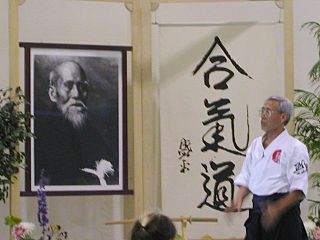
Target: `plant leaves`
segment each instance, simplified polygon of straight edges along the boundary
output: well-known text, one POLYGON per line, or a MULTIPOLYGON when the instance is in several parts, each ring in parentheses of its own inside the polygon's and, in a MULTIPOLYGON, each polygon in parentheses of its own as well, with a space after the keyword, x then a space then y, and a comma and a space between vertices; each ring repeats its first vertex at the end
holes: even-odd
POLYGON ((16 174, 19 172, 19 168, 24 166, 25 155, 20 150, 18 146, 28 138, 33 137, 29 124, 29 121, 34 117, 29 113, 25 113, 20 110, 20 107, 26 104, 25 97, 20 87, 17 87, 15 90, 11 89, 1 89, 0 92, 0 163, 0 201, 6 202, 5 201, 9 193, 9 187, 16 178, 16 174))
POLYGON ((5 218, 5 224, 11 227, 13 227, 15 225, 20 224, 22 220, 20 218, 10 215, 6 217, 5 218))

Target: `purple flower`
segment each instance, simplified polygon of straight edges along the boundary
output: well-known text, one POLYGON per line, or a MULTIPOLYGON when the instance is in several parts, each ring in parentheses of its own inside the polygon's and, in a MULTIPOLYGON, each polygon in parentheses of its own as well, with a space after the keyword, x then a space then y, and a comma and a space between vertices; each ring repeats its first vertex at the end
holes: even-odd
POLYGON ((43 230, 43 232, 46 225, 47 225, 49 221, 48 216, 48 212, 46 198, 44 180, 44 170, 42 169, 41 171, 39 184, 39 188, 37 191, 38 209, 38 214, 37 212, 38 220, 38 221, 43 230))

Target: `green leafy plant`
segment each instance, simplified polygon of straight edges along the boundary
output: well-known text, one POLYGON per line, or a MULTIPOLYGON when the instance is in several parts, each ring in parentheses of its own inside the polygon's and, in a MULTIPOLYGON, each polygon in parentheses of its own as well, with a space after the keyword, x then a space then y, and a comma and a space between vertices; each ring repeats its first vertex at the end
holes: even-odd
MULTIPOLYGON (((302 28, 307 28, 315 35, 313 35, 317 41, 318 53, 319 58, 318 59, 311 69, 309 73, 309 78, 312 85, 313 91, 299 90, 295 90, 296 94, 296 99, 294 104, 295 108, 299 111, 295 119, 296 124, 295 127, 295 133, 298 138, 305 143, 309 151, 310 156, 312 161, 320 161, 320 24, 316 22, 308 22, 304 24, 303 23, 302 28)), ((318 226, 320 226, 320 201, 316 200, 309 200, 311 202, 310 209, 310 214, 308 218, 318 226)), ((310 179, 312 183, 312 187, 319 190, 320 188, 320 172, 316 172, 310 175, 310 179)))
POLYGON ((28 123, 32 117, 31 115, 20 110, 20 107, 24 106, 27 102, 21 88, 18 87, 14 90, 10 89, 0 90, 0 161, 0 201, 6 202, 9 192, 9 188, 15 178, 16 174, 19 172, 19 168, 24 166, 24 162, 25 156, 24 152, 20 151, 18 145, 23 142, 28 138, 33 136, 28 123))
MULTIPOLYGON (((60 225, 54 224, 49 224, 47 203, 46 198, 45 187, 44 183, 43 170, 41 172, 39 189, 37 191, 38 207, 38 211, 37 215, 39 224, 42 229, 42 234, 37 240, 68 240, 68 233, 62 229, 60 225)), ((5 218, 5 224, 10 226, 12 229, 12 236, 14 240, 36 240, 33 236, 33 232, 35 228, 34 224, 30 222, 23 222, 20 218, 10 215, 5 218)))
POLYGON ((17 225, 21 223, 21 219, 17 217, 13 216, 10 215, 10 216, 5 217, 5 224, 11 227, 14 227, 12 226, 17 225))

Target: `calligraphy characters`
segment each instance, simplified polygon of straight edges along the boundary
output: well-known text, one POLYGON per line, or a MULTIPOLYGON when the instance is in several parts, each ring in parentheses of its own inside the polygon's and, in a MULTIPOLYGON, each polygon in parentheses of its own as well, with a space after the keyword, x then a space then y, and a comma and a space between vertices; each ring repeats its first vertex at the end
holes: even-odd
POLYGON ((212 179, 214 182, 212 189, 208 187, 208 185, 211 179, 209 174, 209 170, 207 164, 201 164, 204 170, 201 174, 204 178, 203 188, 206 194, 205 199, 197 207, 200 208, 205 205, 217 210, 222 211, 225 209, 234 196, 234 182, 232 177, 234 176, 234 163, 230 162, 231 161, 218 164, 217 165, 214 161, 210 161, 209 164, 212 171, 212 179), (228 191, 230 193, 228 196, 228 191))
POLYGON ((222 43, 220 39, 216 36, 213 43, 200 62, 193 71, 193 75, 195 75, 209 58, 209 60, 212 64, 212 67, 208 69, 208 70, 204 72, 204 82, 206 87, 210 88, 209 78, 211 74, 219 72, 226 72, 227 74, 228 75, 219 82, 213 85, 214 90, 215 89, 222 90, 228 89, 228 87, 227 82, 233 78, 234 74, 234 72, 226 67, 220 66, 221 65, 229 60, 231 63, 239 73, 246 76, 251 79, 253 78, 247 74, 245 70, 244 70, 234 61, 229 53, 222 43), (210 55, 213 51, 217 45, 218 45, 226 56, 220 55, 214 55, 210 57, 210 55))
MULTIPOLYGON (((248 147, 249 141, 249 121, 248 106, 246 106, 246 127, 247 129, 245 146, 241 146, 236 142, 235 125, 236 117, 230 109, 231 99, 227 97, 222 97, 218 99, 204 99, 204 106, 208 117, 201 124, 207 128, 202 137, 203 146, 200 151, 204 152, 211 151, 216 154, 220 149, 231 154, 241 156, 245 156, 245 152, 248 147), (230 132, 228 136, 232 144, 231 146, 225 145, 225 132, 230 132), (231 131, 225 131, 227 126, 230 126, 231 131)), ((225 91, 229 89, 229 84, 232 79, 238 75, 243 75, 248 79, 253 79, 232 57, 219 38, 216 36, 211 46, 205 54, 202 59, 193 71, 193 75, 197 74, 202 67, 209 66, 208 69, 203 70, 203 77, 204 85, 208 88, 212 88, 216 91, 225 91), (216 53, 218 49, 220 53, 216 53)), ((220 211, 224 211, 229 201, 233 200, 234 191, 233 172, 235 164, 230 161, 224 161, 220 164, 210 160, 209 166, 213 172, 210 176, 207 164, 201 164, 205 171, 200 174, 204 178, 203 187, 205 194, 205 198, 197 207, 201 208, 205 205, 213 209, 220 211), (211 180, 215 184, 210 184, 211 180)))
POLYGON ((190 170, 190 165, 189 161, 190 153, 192 152, 191 145, 191 141, 187 139, 183 138, 182 138, 180 142, 178 153, 179 155, 179 161, 181 161, 181 166, 180 164, 181 169, 180 171, 181 173, 185 173, 185 172, 190 170))
POLYGON ((208 119, 202 122, 205 127, 211 123, 215 123, 203 134, 202 141, 204 143, 204 147, 200 151, 205 152, 211 150, 217 153, 219 148, 233 154, 245 156, 243 152, 247 149, 249 141, 249 129, 248 110, 247 106, 247 129, 248 127, 246 145, 242 148, 238 146, 235 137, 235 116, 230 112, 230 108, 224 106, 230 104, 230 100, 226 98, 222 98, 218 100, 210 103, 205 98, 205 106, 208 110, 207 111, 208 119), (231 123, 232 137, 233 146, 235 147, 235 150, 225 147, 219 144, 225 139, 222 134, 224 129, 224 125, 218 120, 230 119, 231 123))

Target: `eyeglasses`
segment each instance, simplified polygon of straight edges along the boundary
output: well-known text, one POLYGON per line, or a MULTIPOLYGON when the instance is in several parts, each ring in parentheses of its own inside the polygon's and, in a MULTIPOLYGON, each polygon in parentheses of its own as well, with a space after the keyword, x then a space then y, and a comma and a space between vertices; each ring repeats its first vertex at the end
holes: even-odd
POLYGON ((269 118, 271 117, 273 112, 277 113, 281 113, 279 111, 275 110, 274 110, 267 108, 262 107, 259 111, 259 116, 262 117, 263 115, 268 118, 269 118))
POLYGON ((67 90, 68 91, 70 92, 72 89, 75 84, 77 88, 77 89, 82 92, 87 91, 88 89, 88 82, 86 81, 73 81, 69 80, 71 81, 67 81, 63 83, 63 85, 67 90))

